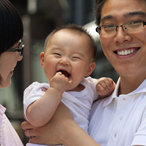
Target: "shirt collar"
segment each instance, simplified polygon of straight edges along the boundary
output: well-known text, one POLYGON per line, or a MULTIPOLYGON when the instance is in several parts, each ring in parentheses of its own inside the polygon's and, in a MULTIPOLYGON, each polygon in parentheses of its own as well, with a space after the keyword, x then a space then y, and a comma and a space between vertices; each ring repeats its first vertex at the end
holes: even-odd
MULTIPOLYGON (((118 97, 117 94, 118 96, 118 92, 120 81, 120 77, 117 82, 117 83, 116 87, 114 91, 109 97, 105 99, 103 106, 104 107, 110 104, 113 100, 114 99, 118 97)), ((140 85, 137 89, 126 95, 129 96, 127 95, 132 95, 142 93, 146 93, 146 78, 140 85)))
POLYGON ((117 96, 118 90, 119 88, 120 78, 119 78, 116 85, 114 92, 107 98, 106 99, 104 102, 103 107, 104 107, 111 103, 113 99, 115 99, 117 96))
POLYGON ((140 85, 139 87, 132 92, 128 94, 133 94, 146 93, 146 78, 140 85))

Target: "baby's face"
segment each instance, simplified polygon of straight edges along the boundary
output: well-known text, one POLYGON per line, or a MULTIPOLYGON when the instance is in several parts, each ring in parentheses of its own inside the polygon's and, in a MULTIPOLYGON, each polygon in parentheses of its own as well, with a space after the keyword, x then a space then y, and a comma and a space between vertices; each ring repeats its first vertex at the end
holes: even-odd
POLYGON ((73 85, 70 90, 74 89, 75 88, 79 85, 83 78, 89 74, 89 68, 91 63, 92 65, 92 50, 91 52, 90 47, 89 38, 84 34, 79 34, 78 32, 74 32, 70 30, 64 29, 55 33, 49 40, 46 45, 45 52, 42 56, 41 58, 41 62, 42 66, 44 69, 47 79, 49 80, 58 72, 62 72, 68 79, 73 81, 73 85))

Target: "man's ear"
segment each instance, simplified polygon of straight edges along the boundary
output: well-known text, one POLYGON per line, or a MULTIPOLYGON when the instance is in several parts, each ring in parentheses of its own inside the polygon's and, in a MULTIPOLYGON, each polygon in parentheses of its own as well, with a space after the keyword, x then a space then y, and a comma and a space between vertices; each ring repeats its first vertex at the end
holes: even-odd
POLYGON ((41 52, 40 55, 40 63, 43 69, 44 67, 44 52, 41 52))
POLYGON ((90 64, 85 76, 87 77, 87 76, 91 75, 91 74, 93 71, 96 65, 95 62, 93 62, 90 64))

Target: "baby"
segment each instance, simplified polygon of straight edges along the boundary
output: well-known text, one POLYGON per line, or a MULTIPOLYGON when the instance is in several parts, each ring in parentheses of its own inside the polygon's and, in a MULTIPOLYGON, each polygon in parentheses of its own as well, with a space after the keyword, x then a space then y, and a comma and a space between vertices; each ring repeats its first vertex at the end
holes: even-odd
MULTIPOLYGON (((41 126, 47 123, 51 119, 61 101, 65 104, 72 114, 75 122, 88 133, 88 118, 91 107, 93 102, 99 98, 103 97, 108 96, 112 93, 115 87, 115 84, 112 79, 108 78, 94 79, 89 76, 93 71, 95 67, 95 59, 97 48, 96 44, 90 35, 82 27, 72 24, 57 29, 52 32, 46 39, 44 47, 44 51, 40 55, 40 62, 42 67, 49 82, 49 84, 45 83, 41 83, 35 82, 25 89, 24 94, 24 113, 27 120, 33 125, 37 127, 41 126)), ((37 144, 28 143, 27 146, 37 146, 37 144)))

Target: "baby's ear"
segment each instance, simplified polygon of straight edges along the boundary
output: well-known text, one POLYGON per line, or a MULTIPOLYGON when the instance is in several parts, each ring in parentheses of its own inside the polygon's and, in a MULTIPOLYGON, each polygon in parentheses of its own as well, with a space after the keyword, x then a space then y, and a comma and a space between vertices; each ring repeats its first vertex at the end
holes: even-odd
POLYGON ((90 64, 85 76, 87 77, 87 76, 91 75, 91 74, 93 71, 96 65, 95 62, 93 62, 90 64))
POLYGON ((44 52, 41 52, 40 55, 40 63, 43 69, 44 67, 44 52))

